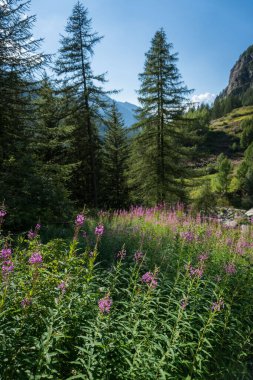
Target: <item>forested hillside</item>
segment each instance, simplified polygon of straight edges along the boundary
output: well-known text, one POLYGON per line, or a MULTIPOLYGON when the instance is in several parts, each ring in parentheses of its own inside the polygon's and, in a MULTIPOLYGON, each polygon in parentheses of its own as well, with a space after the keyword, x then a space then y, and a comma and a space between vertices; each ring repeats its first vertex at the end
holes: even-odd
POLYGON ((154 205, 163 202, 170 204, 183 202, 198 209, 203 199, 217 199, 215 203, 248 207, 252 206, 252 136, 251 69, 243 77, 239 72, 252 64, 251 47, 244 53, 232 71, 228 88, 216 99, 213 106, 191 104, 191 92, 184 83, 177 66, 178 58, 163 29, 158 30, 153 37, 143 61, 143 71, 139 74, 138 107, 127 103, 115 103, 111 98, 118 90, 105 91, 106 74, 93 72, 92 58, 96 51, 96 45, 103 42, 101 35, 94 30, 88 10, 79 0, 75 5, 69 18, 66 22, 65 34, 59 39, 59 49, 54 57, 41 53, 41 40, 33 39, 33 26, 36 20, 29 12, 30 1, 14 0, 4 0, 1 5, 0 20, 0 96, 0 201, 9 214, 6 226, 13 224, 14 217, 18 215, 15 224, 16 229, 28 227, 39 218, 46 223, 55 223, 65 218, 78 208, 115 208, 128 207, 132 204, 154 205), (240 92, 235 85, 240 77, 240 92))

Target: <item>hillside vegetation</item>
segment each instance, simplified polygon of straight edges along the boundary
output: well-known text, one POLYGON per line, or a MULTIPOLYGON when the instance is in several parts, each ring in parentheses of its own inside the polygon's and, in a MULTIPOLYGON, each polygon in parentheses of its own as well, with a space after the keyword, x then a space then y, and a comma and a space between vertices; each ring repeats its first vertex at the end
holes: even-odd
POLYGON ((245 121, 253 120, 253 106, 238 107, 225 115, 217 119, 211 120, 208 126, 208 130, 200 152, 199 159, 197 159, 197 165, 199 168, 197 176, 188 182, 191 186, 190 195, 192 199, 197 199, 205 183, 209 183, 210 189, 214 194, 217 186, 217 171, 218 173, 217 162, 218 158, 221 154, 226 156, 230 160, 232 165, 231 176, 232 177, 228 187, 228 193, 232 194, 236 192, 240 189, 240 184, 237 175, 238 170, 244 158, 245 148, 241 144, 242 136, 245 131, 245 121))
POLYGON ((0 333, 1 337, 0 354, 0 371, 2 380, 19 379, 149 380, 240 380, 250 380, 252 372, 252 303, 253 280, 252 231, 251 227, 242 235, 240 228, 228 229, 214 220, 186 215, 181 207, 169 210, 159 207, 148 209, 138 207, 111 213, 100 213, 94 218, 77 215, 71 241, 55 239, 43 244, 40 238, 40 224, 26 236, 19 236, 13 241, 10 236, 0 236, 4 248, 0 252, 1 271, 0 296, 0 333))

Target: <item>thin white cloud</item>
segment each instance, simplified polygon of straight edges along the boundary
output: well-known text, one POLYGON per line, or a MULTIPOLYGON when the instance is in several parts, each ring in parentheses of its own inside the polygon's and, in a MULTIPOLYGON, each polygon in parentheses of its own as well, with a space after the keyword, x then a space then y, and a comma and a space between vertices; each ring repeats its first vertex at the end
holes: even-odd
POLYGON ((216 96, 216 94, 211 93, 207 92, 206 93, 198 94, 193 95, 191 100, 192 100, 193 103, 212 103, 214 100, 216 96))

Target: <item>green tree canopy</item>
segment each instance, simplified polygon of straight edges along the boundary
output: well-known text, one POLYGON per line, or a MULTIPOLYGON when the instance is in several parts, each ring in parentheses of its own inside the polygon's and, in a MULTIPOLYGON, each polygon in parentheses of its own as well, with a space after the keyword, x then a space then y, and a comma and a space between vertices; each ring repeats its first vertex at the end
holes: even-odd
POLYGON ((161 28, 155 35, 151 43, 151 47, 147 53, 143 73, 139 75, 141 85, 139 91, 139 101, 141 106, 138 115, 138 122, 134 128, 135 134, 132 144, 132 149, 129 166, 130 170, 130 177, 129 182, 134 200, 143 200, 148 203, 158 203, 162 201, 175 201, 184 197, 184 190, 182 186, 182 179, 186 176, 187 158, 187 149, 181 144, 185 139, 184 133, 186 121, 182 118, 186 105, 186 101, 189 91, 183 84, 176 65, 177 55, 171 52, 173 45, 167 42, 165 32, 161 28))
POLYGON ((127 205, 127 195, 126 174, 127 166, 126 162, 128 157, 128 145, 127 134, 121 114, 118 111, 116 107, 116 103, 114 102, 111 109, 107 123, 107 130, 105 136, 103 150, 103 202, 108 207, 119 208, 127 205))
POLYGON ((244 120, 240 123, 240 127, 242 128, 242 132, 240 142, 240 144, 243 149, 247 149, 247 148, 253 141, 253 118, 249 118, 244 120))
POLYGON ((228 193, 228 189, 231 181, 232 167, 232 163, 223 153, 218 156, 217 161, 217 188, 218 192, 222 195, 226 195, 228 193))
POLYGON ((20 227, 29 224, 38 216, 38 206, 41 195, 41 181, 36 171, 36 163, 29 149, 30 145, 30 134, 34 121, 35 106, 32 99, 37 96, 38 82, 40 70, 49 58, 39 51, 40 41, 32 38, 32 28, 36 17, 28 14, 31 1, 13 0, 3 0, 0 9, 0 201, 4 200, 9 208, 10 218, 13 213, 18 214, 18 222, 20 227))
POLYGON ((61 86, 62 92, 68 101, 69 108, 68 113, 72 115, 72 120, 76 127, 74 133, 75 160, 77 164, 77 168, 74 174, 72 192, 75 198, 80 204, 87 203, 97 207, 98 199, 98 181, 100 164, 99 159, 100 146, 97 128, 97 124, 101 117, 101 109, 106 108, 107 104, 104 92, 102 86, 105 81, 105 74, 97 75, 94 74, 91 66, 91 59, 94 53, 94 46, 101 41, 102 37, 92 30, 92 22, 88 15, 88 10, 78 1, 75 5, 71 16, 69 17, 65 31, 66 35, 61 37, 59 55, 55 67, 56 72, 61 80, 61 86))

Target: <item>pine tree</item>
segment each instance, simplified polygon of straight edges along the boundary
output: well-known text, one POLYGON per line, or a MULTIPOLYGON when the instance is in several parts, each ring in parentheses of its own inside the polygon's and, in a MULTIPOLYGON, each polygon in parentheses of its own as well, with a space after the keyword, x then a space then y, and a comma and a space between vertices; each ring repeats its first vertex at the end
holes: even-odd
POLYGON ((216 97, 216 98, 213 105, 212 114, 212 119, 220 118, 220 117, 224 115, 224 107, 221 99, 219 98, 221 97, 216 97))
POLYGON ((247 208, 252 207, 253 203, 253 141, 248 147, 244 153, 244 158, 239 167, 237 173, 237 177, 239 185, 239 189, 240 197, 242 200, 242 205, 247 208))
POLYGON ((91 65, 91 58, 94 53, 94 46, 101 41, 101 38, 97 33, 92 31, 91 20, 88 16, 88 10, 78 1, 74 7, 72 14, 68 21, 66 28, 66 36, 62 36, 60 43, 59 57, 56 63, 56 73, 63 78, 62 83, 62 89, 66 97, 68 98, 73 120, 76 124, 75 137, 75 147, 76 161, 78 165, 73 181, 74 185, 73 191, 77 200, 82 204, 85 202, 97 207, 98 199, 99 154, 100 145, 97 127, 97 121, 100 116, 100 109, 106 106, 104 98, 105 93, 101 87, 105 80, 104 74, 100 75, 95 75, 92 70, 91 65))
POLYGON ((131 187, 134 200, 143 200, 149 203, 158 203, 164 201, 175 201, 184 197, 184 190, 181 185, 183 177, 185 176, 187 149, 183 147, 181 141, 185 141, 184 130, 184 126, 186 122, 183 117, 183 113, 185 109, 186 96, 190 93, 181 81, 180 75, 176 66, 177 54, 171 54, 172 44, 167 43, 165 33, 161 28, 155 35, 151 43, 151 47, 146 56, 144 71, 139 77, 141 84, 139 92, 139 100, 141 107, 138 116, 138 124, 135 126, 136 134, 132 144, 133 147, 129 165, 130 169, 130 179, 129 183, 131 187))
POLYGON ((103 150, 103 201, 105 206, 112 208, 118 208, 126 206, 127 201, 126 169, 127 171, 126 163, 128 155, 128 149, 127 134, 121 114, 117 110, 115 101, 113 103, 107 124, 108 128, 105 135, 103 150))
POLYGON ((244 150, 248 148, 248 147, 253 141, 253 118, 246 118, 248 119, 244 119, 240 124, 240 128, 242 129, 242 132, 240 140, 240 145, 244 150))
POLYGON ((54 221, 58 218, 64 216, 70 207, 69 194, 67 187, 73 168, 71 161, 72 149, 72 136, 73 128, 63 120, 62 111, 64 107, 64 100, 60 95, 56 96, 56 92, 49 77, 45 74, 39 88, 37 96, 34 102, 36 106, 35 111, 36 123, 31 129, 31 137, 30 151, 33 156, 36 163, 37 172, 41 180, 42 187, 40 201, 41 210, 40 215, 43 220, 47 220, 54 221))
POLYGON ((220 154, 217 159, 217 170, 218 168, 217 177, 217 189, 221 194, 222 195, 227 195, 229 186, 231 181, 232 168, 232 164, 230 160, 223 154, 220 154))
POLYGON ((210 108, 207 104, 202 104, 196 108, 191 108, 186 112, 185 116, 187 120, 187 129, 192 136, 192 141, 189 141, 189 144, 194 143, 196 148, 194 152, 193 159, 195 162, 207 154, 205 144, 207 141, 208 137, 211 114, 210 108))
POLYGON ((33 205, 40 193, 40 180, 36 175, 36 171, 33 159, 28 150, 29 144, 28 131, 33 121, 34 107, 32 103, 37 87, 37 74, 48 58, 39 51, 40 40, 32 39, 32 28, 36 17, 27 15, 31 1, 13 0, 2 0, 0 11, 0 129, 0 201, 4 200, 9 208, 9 214, 15 212, 18 216, 19 223, 23 226, 27 223, 31 223, 31 217, 35 216, 36 210, 33 205), (25 204, 28 210, 23 210, 25 204))

